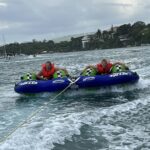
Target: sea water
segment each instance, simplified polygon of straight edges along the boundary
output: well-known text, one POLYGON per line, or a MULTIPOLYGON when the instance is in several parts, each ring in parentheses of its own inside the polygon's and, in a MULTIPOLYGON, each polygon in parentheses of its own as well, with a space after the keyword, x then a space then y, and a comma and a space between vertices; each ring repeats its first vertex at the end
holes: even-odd
POLYGON ((150 68, 150 47, 134 47, 132 48, 111 49, 103 50, 95 50, 78 52, 60 53, 37 55, 36 57, 24 56, 13 58, 9 60, 1 59, 0 62, 0 138, 0 150, 142 150, 150 150, 150 68), (140 77, 139 83, 132 85, 115 86, 108 88, 82 90, 78 89, 77 90, 67 91, 55 99, 52 99, 59 93, 46 93, 34 95, 20 95, 14 92, 14 84, 20 80, 20 76, 28 72, 37 72, 41 69, 41 64, 48 60, 52 61, 57 67, 65 67, 72 76, 78 76, 84 67, 90 64, 94 65, 102 60, 105 57, 113 62, 117 62, 119 61, 125 63, 131 70, 136 71, 140 77), (47 104, 42 110, 20 127, 18 126, 44 104, 47 104))

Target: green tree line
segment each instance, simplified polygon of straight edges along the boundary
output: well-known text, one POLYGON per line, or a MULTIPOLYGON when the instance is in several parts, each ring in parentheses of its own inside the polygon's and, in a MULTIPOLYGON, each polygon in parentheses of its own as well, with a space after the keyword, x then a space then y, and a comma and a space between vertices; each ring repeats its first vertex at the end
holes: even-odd
MULTIPOLYGON (((16 42, 5 45, 5 48, 8 55, 13 55, 20 54, 20 53, 29 55, 32 54, 38 54, 43 52, 44 51, 48 52, 46 53, 61 52, 77 51, 86 50, 102 49, 113 48, 117 48, 131 46, 139 46, 142 44, 149 44, 150 42, 150 24, 146 24, 142 21, 138 21, 131 25, 132 24, 124 24, 120 26, 116 27, 111 26, 110 30, 106 30, 102 31, 99 28, 95 33, 87 35, 87 38, 85 42, 84 40, 84 47, 83 44, 83 40, 84 36, 81 36, 76 38, 72 37, 69 41, 62 41, 58 43, 56 43, 52 40, 48 40, 38 41, 35 39, 32 40, 32 42, 20 43, 16 42)), ((4 46, 0 46, 0 55, 4 55, 4 46)))

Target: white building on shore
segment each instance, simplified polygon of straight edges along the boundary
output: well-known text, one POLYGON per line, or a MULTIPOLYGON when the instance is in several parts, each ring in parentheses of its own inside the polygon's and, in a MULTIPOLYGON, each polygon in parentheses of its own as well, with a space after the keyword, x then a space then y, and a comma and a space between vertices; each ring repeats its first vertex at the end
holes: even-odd
POLYGON ((82 48, 86 48, 86 44, 88 43, 90 39, 88 35, 87 35, 83 37, 82 40, 82 48))

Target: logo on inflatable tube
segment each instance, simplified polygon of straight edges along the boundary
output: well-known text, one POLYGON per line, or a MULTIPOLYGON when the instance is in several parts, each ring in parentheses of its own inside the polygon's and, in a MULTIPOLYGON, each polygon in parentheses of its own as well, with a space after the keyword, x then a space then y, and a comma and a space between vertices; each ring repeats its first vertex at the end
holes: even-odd
POLYGON ((57 83, 55 84, 60 83, 64 83, 66 81, 62 80, 55 80, 51 83, 55 83, 53 84, 57 83))
POLYGON ((27 81, 19 84, 22 85, 35 85, 39 83, 35 81, 27 81))
POLYGON ((110 75, 110 77, 114 77, 122 75, 129 75, 129 73, 125 72, 121 72, 119 73, 115 73, 110 75))
POLYGON ((95 80, 95 77, 87 77, 83 79, 83 82, 88 81, 95 80))

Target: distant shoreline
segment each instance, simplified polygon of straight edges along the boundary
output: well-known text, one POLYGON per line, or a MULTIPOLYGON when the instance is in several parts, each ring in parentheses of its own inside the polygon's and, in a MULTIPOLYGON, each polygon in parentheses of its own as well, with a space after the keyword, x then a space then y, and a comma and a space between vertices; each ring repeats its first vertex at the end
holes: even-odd
POLYGON ((114 27, 112 26, 110 29, 102 31, 98 28, 97 32, 84 35, 80 35, 79 37, 71 37, 69 41, 62 41, 58 43, 56 43, 52 40, 48 40, 38 41, 35 39, 32 40, 32 42, 22 43, 16 43, 18 42, 7 44, 5 45, 0 47, 0 56, 5 56, 5 55, 9 56, 13 56, 22 54, 29 55, 35 55, 47 53, 65 52, 86 51, 86 50, 105 49, 124 48, 140 46, 149 46, 150 44, 150 24, 146 24, 142 21, 138 21, 131 25, 132 24, 124 24, 120 26, 114 27))

